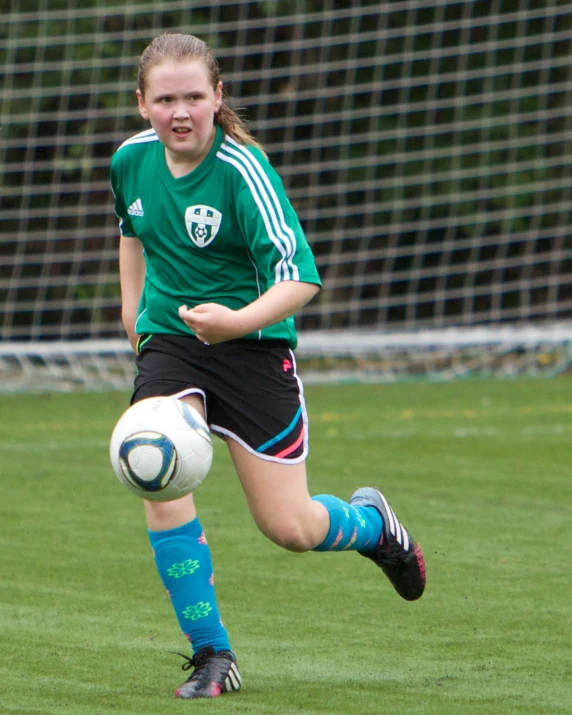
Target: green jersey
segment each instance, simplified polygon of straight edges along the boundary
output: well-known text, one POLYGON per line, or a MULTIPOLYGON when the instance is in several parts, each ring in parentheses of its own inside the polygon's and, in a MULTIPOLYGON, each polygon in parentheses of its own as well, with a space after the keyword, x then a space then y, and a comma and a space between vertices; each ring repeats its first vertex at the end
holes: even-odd
MULTIPOLYGON (((177 314, 180 305, 191 307, 208 302, 218 303, 233 309, 239 309, 253 302, 276 283, 292 280, 321 285, 313 256, 297 217, 285 193, 280 179, 261 151, 252 146, 242 146, 224 134, 218 125, 210 152, 196 169, 181 178, 174 178, 167 166, 164 149, 153 129, 139 133, 122 144, 111 160, 111 181, 122 234, 142 241, 146 265, 145 282, 135 329, 138 334, 152 333, 193 334, 177 314)), ((293 348, 297 345, 293 316, 246 337, 256 339, 286 339, 293 348)))

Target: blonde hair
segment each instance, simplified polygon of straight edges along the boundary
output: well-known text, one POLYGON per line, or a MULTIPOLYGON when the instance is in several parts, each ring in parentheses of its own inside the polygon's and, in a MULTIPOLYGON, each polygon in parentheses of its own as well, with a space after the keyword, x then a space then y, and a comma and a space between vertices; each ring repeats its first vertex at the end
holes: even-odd
MULTIPOLYGON (((220 79, 220 72, 217 60, 209 46, 203 41, 192 35, 172 33, 165 33, 153 39, 144 51, 140 58, 137 76, 137 84, 142 96, 146 92, 149 70, 168 61, 177 63, 199 61, 203 62, 212 87, 216 92, 220 79)), ((226 104, 223 98, 219 111, 214 114, 214 123, 220 125, 225 135, 229 136, 242 145, 254 145, 264 153, 262 145, 254 138, 238 114, 226 104)))

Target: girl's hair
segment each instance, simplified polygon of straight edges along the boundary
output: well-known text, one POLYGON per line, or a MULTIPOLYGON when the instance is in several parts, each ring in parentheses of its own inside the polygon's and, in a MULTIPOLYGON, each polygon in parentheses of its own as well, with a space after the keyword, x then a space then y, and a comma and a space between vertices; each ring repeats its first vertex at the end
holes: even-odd
MULTIPOLYGON (((144 51, 140 58, 137 77, 138 88, 143 96, 145 93, 149 71, 154 67, 167 62, 173 62, 177 63, 199 61, 203 62, 212 87, 216 91, 220 78, 220 70, 216 59, 210 47, 203 41, 193 35, 170 33, 165 33, 153 39, 144 51)), ((254 145, 264 153, 263 147, 252 135, 236 112, 226 105, 224 97, 220 108, 214 117, 214 123, 220 125, 224 133, 228 135, 242 145, 254 145)))

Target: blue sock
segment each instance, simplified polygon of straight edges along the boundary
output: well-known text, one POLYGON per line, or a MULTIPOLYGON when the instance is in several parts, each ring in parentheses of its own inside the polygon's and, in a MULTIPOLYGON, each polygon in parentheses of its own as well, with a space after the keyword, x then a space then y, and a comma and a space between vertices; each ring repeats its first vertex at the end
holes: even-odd
POLYGON ((367 551, 373 549, 380 542, 383 526, 383 519, 375 507, 354 506, 331 495, 319 495, 311 498, 321 503, 328 511, 330 518, 330 526, 327 536, 323 543, 313 549, 315 551, 333 551, 352 550, 367 551))
POLYGON ((149 531, 149 537, 154 553, 155 562, 161 578, 170 598, 182 631, 191 644, 195 653, 208 644, 216 650, 231 650, 227 632, 222 624, 216 600, 212 562, 209 549, 199 520, 196 518, 190 522, 177 528, 157 532, 149 531))

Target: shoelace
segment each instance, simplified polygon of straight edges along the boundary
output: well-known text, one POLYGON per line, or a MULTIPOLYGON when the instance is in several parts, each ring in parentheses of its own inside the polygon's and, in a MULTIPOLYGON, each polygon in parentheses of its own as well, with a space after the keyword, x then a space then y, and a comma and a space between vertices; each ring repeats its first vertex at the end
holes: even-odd
POLYGON ((168 652, 181 656, 186 661, 182 666, 183 671, 187 671, 194 667, 195 669, 191 677, 193 677, 213 656, 216 657, 216 653, 211 649, 206 649, 198 652, 192 657, 190 657, 185 654, 178 652, 170 651, 168 652))
POLYGON ((179 652, 169 651, 170 653, 178 655, 183 658, 186 662, 181 666, 183 671, 187 671, 194 667, 196 669, 201 664, 196 662, 195 657, 190 657, 185 654, 179 652))

